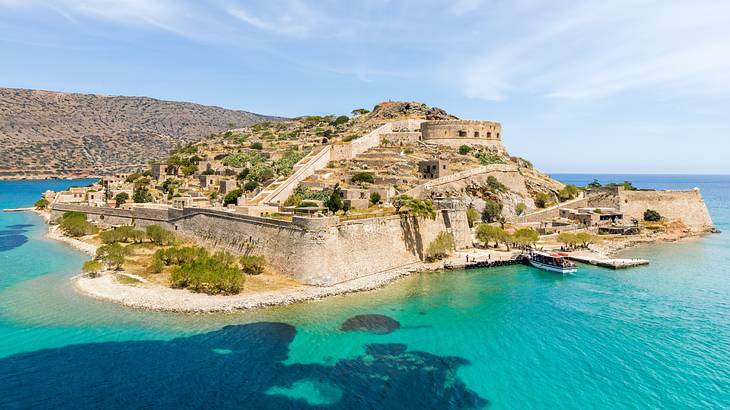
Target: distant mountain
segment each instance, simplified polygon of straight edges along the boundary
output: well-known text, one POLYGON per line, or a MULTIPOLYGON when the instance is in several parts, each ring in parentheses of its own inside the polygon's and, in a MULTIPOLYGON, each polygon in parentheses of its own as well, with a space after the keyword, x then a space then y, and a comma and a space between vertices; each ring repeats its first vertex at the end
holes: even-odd
POLYGON ((165 157, 170 150, 178 145, 200 140, 212 134, 278 118, 247 112, 185 102, 163 101, 145 97, 127 97, 0 88, 0 178, 71 176, 93 175, 133 169, 145 164, 150 160, 165 157))

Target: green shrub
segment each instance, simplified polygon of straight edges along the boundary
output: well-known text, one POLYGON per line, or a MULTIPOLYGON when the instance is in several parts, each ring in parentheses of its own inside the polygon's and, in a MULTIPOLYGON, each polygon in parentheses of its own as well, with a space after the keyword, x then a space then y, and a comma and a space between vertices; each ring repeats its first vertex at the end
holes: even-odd
POLYGON ((339 125, 345 124, 350 121, 349 117, 345 116, 346 115, 342 115, 338 117, 332 122, 332 125, 338 126, 339 125))
POLYGON ((251 152, 241 152, 237 153, 231 154, 222 159, 222 164, 226 166, 234 167, 239 168, 244 167, 253 166, 260 163, 264 161, 264 158, 259 153, 251 152))
POLYGON ((535 199, 535 205, 539 208, 546 208, 552 201, 552 200, 551 196, 543 192, 538 192, 535 199))
POLYGON ((353 183, 374 183, 374 176, 372 173, 368 172, 356 172, 352 177, 352 179, 351 179, 353 183))
POLYGON ((48 200, 44 198, 40 198, 34 203, 34 207, 37 209, 45 209, 48 207, 49 203, 49 201, 48 200))
POLYGON ((59 223, 60 229, 67 235, 73 237, 78 237, 95 233, 98 229, 88 222, 86 214, 78 212, 65 212, 62 216, 59 223))
POLYGON ((95 277, 97 276, 98 272, 102 270, 102 265, 100 261, 94 259, 84 262, 84 263, 82 267, 82 271, 87 274, 91 277, 95 277))
POLYGON ((491 223, 497 221, 501 215, 502 210, 503 206, 502 204, 494 200, 486 199, 484 209, 482 213, 482 218, 483 220, 491 223))
POLYGON ((656 222, 660 221, 662 217, 661 217, 660 213, 654 210, 648 209, 644 212, 643 217, 644 221, 652 222, 656 222))
POLYGON ((269 180, 273 178, 275 174, 273 169, 268 165, 264 163, 259 163, 251 168, 249 176, 249 179, 261 183, 265 181, 269 180))
POLYGON ((149 190, 146 186, 139 186, 134 189, 132 200, 136 203, 145 203, 152 202, 153 198, 149 190))
POLYGON ((370 202, 375 205, 379 204, 381 200, 381 196, 380 193, 376 192, 371 192, 370 197, 370 202))
POLYGON ((574 185, 570 184, 563 187, 558 193, 558 199, 562 202, 576 198, 580 190, 574 185))
POLYGON ((459 154, 464 155, 465 155, 472 151, 473 148, 471 146, 467 145, 461 145, 458 150, 459 154))
POLYGON ((250 192, 255 190, 259 185, 260 184, 256 181, 247 181, 244 185, 244 189, 246 192, 250 192))
POLYGON ((170 276, 170 280, 173 287, 178 288, 186 288, 192 291, 210 294, 223 294, 225 295, 236 294, 240 292, 244 283, 244 277, 240 269, 233 263, 234 259, 231 255, 225 252, 219 252, 213 255, 205 255, 184 263, 174 268, 170 276))
POLYGON ((251 149, 258 150, 262 150, 263 148, 263 144, 260 142, 253 142, 250 146, 251 149))
POLYGON ((126 257, 131 254, 131 249, 124 246, 118 243, 112 243, 114 244, 101 245, 96 252, 96 258, 105 263, 113 269, 117 270, 121 269, 126 257))
POLYGON ((588 188, 593 189, 601 188, 602 184, 596 179, 593 179, 593 181, 585 186, 588 188))
POLYGON ((466 214, 469 227, 473 227, 476 221, 480 220, 480 215, 478 211, 474 208, 470 206, 467 210, 466 214))
POLYGON ((150 241, 154 243, 159 246, 165 246, 174 244, 175 240, 175 236, 172 232, 165 229, 158 225, 150 225, 146 227, 146 234, 150 241))
POLYGON ((487 177, 487 185, 489 190, 494 193, 498 193, 505 192, 508 190, 506 186, 500 182, 497 178, 491 175, 487 177))
POLYGON ((452 234, 442 230, 433 241, 428 246, 426 250, 426 258, 431 261, 443 259, 451 254, 456 249, 455 240, 452 234))
POLYGON ((250 275, 258 275, 264 272, 266 261, 263 256, 242 256, 239 261, 243 273, 250 275))
POLYGON ((412 215, 418 218, 428 219, 435 220, 436 216, 436 212, 433 206, 433 202, 429 199, 425 200, 415 199, 411 198, 406 205, 409 209, 412 215))
POLYGON ((306 152, 295 149, 290 149, 283 154, 282 158, 274 162, 273 168, 277 175, 284 176, 288 176, 292 173, 293 167, 299 161, 306 156, 306 152))
POLYGON ((504 163, 500 155, 496 153, 490 152, 478 152, 473 155, 480 161, 481 165, 499 164, 504 163))
POLYGON ((521 215, 524 214, 527 208, 526 204, 524 203, 517 203, 515 207, 515 211, 517 215, 521 215))
POLYGON ((103 243, 108 244, 119 242, 127 242, 142 243, 146 238, 146 233, 143 231, 134 229, 132 226, 124 225, 109 230, 100 232, 99 237, 103 243))
POLYGON ((230 204, 234 204, 237 202, 238 198, 242 196, 243 194, 243 190, 241 189, 234 189, 226 194, 223 201, 223 205, 226 206, 230 204))

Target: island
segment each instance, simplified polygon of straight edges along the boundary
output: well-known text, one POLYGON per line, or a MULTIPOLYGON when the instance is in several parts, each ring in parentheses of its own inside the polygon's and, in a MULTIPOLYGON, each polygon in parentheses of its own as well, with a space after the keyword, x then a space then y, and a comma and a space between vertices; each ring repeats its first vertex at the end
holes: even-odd
POLYGON ((284 304, 377 288, 412 272, 521 263, 532 249, 559 253, 560 257, 617 268, 646 262, 611 258, 617 251, 636 244, 695 237, 715 230, 699 189, 672 191, 637 189, 628 180, 605 184, 597 181, 582 187, 566 185, 535 169, 528 160, 508 154, 500 122, 459 119, 443 110, 422 103, 388 101, 369 109, 354 109, 351 116, 309 116, 291 119, 277 118, 215 134, 203 140, 178 146, 168 155, 136 171, 103 175, 92 185, 44 193, 35 208, 51 223, 49 235, 94 255, 74 281, 76 288, 86 295, 144 309, 191 312, 220 311, 284 304))

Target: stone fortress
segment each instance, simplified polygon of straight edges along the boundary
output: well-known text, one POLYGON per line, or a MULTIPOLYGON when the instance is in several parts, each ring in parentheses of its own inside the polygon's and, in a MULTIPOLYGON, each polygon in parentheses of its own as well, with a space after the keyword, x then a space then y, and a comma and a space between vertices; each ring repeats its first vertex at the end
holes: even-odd
MULTIPOLYGON (((273 180, 249 197, 240 197, 237 204, 228 207, 212 204, 207 195, 191 195, 172 198, 168 203, 128 204, 122 208, 116 208, 89 194, 118 185, 114 192, 131 192, 122 175, 106 177, 100 187, 90 188, 84 198, 63 193, 50 196, 53 221, 68 211, 84 212, 96 224, 109 226, 125 224, 140 226, 159 224, 196 243, 238 254, 264 255, 273 268, 306 284, 325 286, 419 263, 425 259, 427 246, 443 231, 453 235, 457 250, 473 247, 473 233, 467 219, 467 207, 483 208, 484 201, 476 196, 496 180, 503 187, 497 196, 504 206, 503 215, 515 226, 536 226, 560 216, 566 208, 610 206, 631 217, 637 217, 648 208, 658 209, 663 214, 680 219, 692 230, 706 231, 712 228, 712 223, 699 191, 642 191, 600 190, 546 209, 537 209, 533 198, 536 192, 557 192, 563 185, 532 168, 526 161, 509 157, 502 144, 501 124, 495 122, 448 119, 402 119, 387 122, 349 142, 317 141, 313 149, 294 166, 291 174, 273 180), (432 200, 436 215, 434 219, 416 217, 406 212, 357 218, 330 215, 287 207, 285 203, 297 187, 322 188, 353 174, 337 175, 333 163, 364 167, 375 175, 375 184, 343 189, 343 199, 354 204, 364 203, 367 208, 371 193, 378 193, 384 208, 392 207, 402 193, 414 198, 432 200), (454 158, 464 162, 454 151, 462 145, 480 147, 490 152, 499 152, 505 162, 469 166, 453 172, 447 167, 455 165, 454 158), (437 156, 450 149, 452 162, 436 158, 421 160, 414 176, 392 175, 393 169, 381 167, 397 162, 408 163, 406 150, 418 148, 437 156), (527 210, 518 217, 514 210, 518 203, 527 210), (290 213, 288 220, 276 219, 271 215, 290 213)), ((220 182, 198 189, 231 191, 224 179, 230 170, 221 169, 219 175, 195 174, 192 181, 222 178, 220 182)), ((152 174, 160 185, 170 175, 160 166, 153 166, 152 174)))
POLYGON ((458 147, 465 144, 469 145, 472 144, 493 147, 500 150, 504 149, 501 140, 501 124, 497 122, 468 120, 438 120, 434 121, 425 121, 420 125, 421 140, 427 143, 458 147))

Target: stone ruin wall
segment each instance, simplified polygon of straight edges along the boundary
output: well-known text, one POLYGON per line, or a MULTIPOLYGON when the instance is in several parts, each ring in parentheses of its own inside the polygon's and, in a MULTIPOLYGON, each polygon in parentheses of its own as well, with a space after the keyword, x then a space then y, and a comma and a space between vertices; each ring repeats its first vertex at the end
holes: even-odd
POLYGON ((426 121, 421 124, 422 141, 432 144, 444 145, 457 148, 462 145, 480 145, 494 148, 500 150, 504 150, 501 140, 501 124, 497 122, 466 120, 440 120, 436 121, 426 121))

